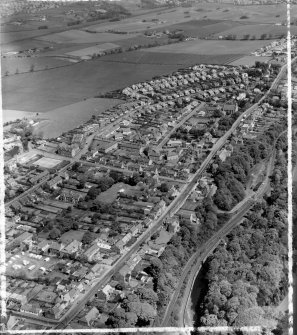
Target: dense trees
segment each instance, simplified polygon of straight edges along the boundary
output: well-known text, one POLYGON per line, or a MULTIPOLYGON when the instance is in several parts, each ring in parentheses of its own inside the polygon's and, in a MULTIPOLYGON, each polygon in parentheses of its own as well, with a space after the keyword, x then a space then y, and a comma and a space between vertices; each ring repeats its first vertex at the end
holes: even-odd
MULTIPOLYGON (((286 216, 284 212, 284 206, 286 202, 283 198, 286 193, 286 161, 284 151, 279 151, 276 157, 275 167, 271 181, 272 192, 262 200, 256 203, 253 209, 247 214, 244 222, 230 233, 225 240, 227 244, 221 244, 207 262, 208 268, 207 273, 208 289, 202 305, 202 316, 199 324, 206 326, 218 326, 223 324, 236 327, 262 325, 269 328, 273 327, 272 316, 267 306, 277 305, 283 298, 287 289, 287 279, 286 275, 287 269, 287 239, 286 216), (278 182, 281 177, 282 183, 278 182)), ((253 146, 252 155, 247 157, 254 163, 267 155, 263 148, 253 146)), ((275 138, 275 133, 268 135, 268 141, 275 138)), ((249 161, 245 160, 245 171, 248 171, 249 161)), ((284 142, 281 146, 285 152, 284 142)))

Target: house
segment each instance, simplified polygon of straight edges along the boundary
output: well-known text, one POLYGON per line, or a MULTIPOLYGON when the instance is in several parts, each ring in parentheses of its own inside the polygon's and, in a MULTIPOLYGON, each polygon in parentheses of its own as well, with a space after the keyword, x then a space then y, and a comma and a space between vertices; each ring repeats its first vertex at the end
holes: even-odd
POLYGON ((131 232, 132 236, 136 236, 137 234, 141 232, 142 228, 143 228, 141 224, 140 223, 135 226, 131 228, 131 232))
POLYGON ((61 191, 59 198, 60 199, 65 202, 71 202, 75 204, 79 202, 79 200, 83 200, 86 196, 87 194, 84 192, 72 189, 64 188, 61 191))
POLYGON ((108 284, 102 289, 102 292, 106 295, 107 299, 108 301, 113 293, 114 293, 115 289, 113 287, 108 284))
POLYGON ((185 210, 182 209, 178 211, 178 213, 180 220, 185 221, 189 223, 195 223, 199 224, 199 221, 196 215, 195 211, 185 210))
POLYGON ((227 115, 231 115, 236 112, 238 111, 238 105, 236 104, 224 104, 223 109, 223 110, 226 114, 227 115))
POLYGON ((92 307, 88 313, 82 318, 81 317, 80 322, 86 323, 88 326, 92 326, 93 322, 97 319, 100 313, 96 307, 92 307))
POLYGON ((54 255, 52 256, 56 256, 60 255, 61 250, 66 246, 62 243, 59 243, 54 241, 49 247, 48 250, 49 254, 54 255))
POLYGON ((59 176, 57 176, 52 179, 48 181, 47 180, 47 185, 51 188, 57 188, 57 185, 61 183, 62 183, 62 178, 59 176))
POLYGON ((38 304, 30 304, 28 303, 21 306, 20 311, 21 312, 38 316, 42 314, 43 311, 38 304))
POLYGON ((100 139, 96 139, 93 144, 93 149, 95 149, 99 151, 100 152, 107 153, 118 148, 118 142, 114 141, 100 139))
POLYGON ((167 156, 167 161, 171 161, 178 160, 179 156, 177 152, 176 151, 172 151, 168 153, 167 156))
POLYGON ((81 249, 82 243, 76 240, 74 240, 71 242, 61 250, 60 254, 63 255, 67 256, 72 255, 79 251, 81 249))
POLYGON ((56 319, 59 319, 61 316, 63 312, 68 305, 67 303, 56 303, 51 310, 54 315, 55 320, 56 319))
POLYGON ((47 251, 52 243, 52 241, 46 240, 47 239, 43 240, 37 245, 37 249, 40 253, 44 253, 47 252, 47 251))
POLYGON ((167 147, 177 147, 182 146, 182 141, 180 140, 172 140, 170 139, 167 143, 167 147))
POLYGON ((58 149, 57 147, 58 154, 68 157, 74 157, 80 150, 79 146, 76 144, 69 145, 63 142, 64 143, 59 144, 58 149))
POLYGON ((92 246, 87 249, 84 253, 84 254, 89 262, 90 262, 94 260, 96 254, 96 258, 100 257, 100 249, 98 245, 96 244, 92 244, 92 246))

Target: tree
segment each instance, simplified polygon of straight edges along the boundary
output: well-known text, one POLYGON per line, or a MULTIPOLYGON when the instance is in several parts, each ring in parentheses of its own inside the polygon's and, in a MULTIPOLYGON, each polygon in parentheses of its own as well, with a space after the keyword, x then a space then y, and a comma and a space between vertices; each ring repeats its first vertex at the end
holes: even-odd
POLYGON ((57 238, 61 237, 61 232, 58 228, 54 228, 50 231, 49 236, 49 238, 54 239, 59 239, 57 238))
POLYGON ((138 295, 141 301, 146 301, 150 304, 154 305, 157 303, 158 299, 158 295, 150 288, 141 287, 137 289, 135 293, 138 295))
POLYGON ((31 64, 30 68, 30 72, 34 72, 35 67, 34 64, 31 64))
POLYGON ((89 244, 93 242, 95 238, 93 234, 91 232, 87 231, 83 236, 82 241, 80 241, 84 244, 89 244))
POLYGON ((165 193, 166 191, 166 194, 169 190, 169 188, 167 183, 162 183, 159 188, 161 192, 165 193))

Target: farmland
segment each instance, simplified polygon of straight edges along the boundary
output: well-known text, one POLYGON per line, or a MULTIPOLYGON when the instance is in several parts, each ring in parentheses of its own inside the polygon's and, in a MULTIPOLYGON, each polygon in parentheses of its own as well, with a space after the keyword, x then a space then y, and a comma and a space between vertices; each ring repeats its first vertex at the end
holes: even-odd
POLYGON ((109 55, 106 57, 102 58, 102 61, 111 62, 125 63, 136 64, 148 64, 163 65, 168 64, 180 66, 188 66, 196 64, 227 64, 245 55, 243 54, 227 54, 215 55, 217 54, 200 55, 188 53, 153 52, 149 52, 150 49, 143 51, 133 51, 128 53, 122 54, 109 55))
MULTIPOLYGON (((287 34, 287 28, 286 26, 267 24, 248 24, 246 25, 238 26, 215 34, 214 37, 217 38, 220 36, 236 35, 236 38, 239 39, 243 38, 248 35, 250 40, 252 38, 255 39, 260 39, 263 34, 270 38, 279 38, 287 34)), ((297 33, 297 26, 291 26, 291 34, 296 35, 297 33)))
POLYGON ((40 37, 37 39, 44 41, 56 43, 78 43, 76 44, 85 43, 96 43, 111 42, 132 37, 133 35, 114 34, 110 33, 91 33, 81 30, 69 30, 58 33, 46 35, 40 37))
POLYGON ((237 66, 241 65, 245 65, 252 66, 254 65, 256 61, 260 61, 264 62, 269 60, 271 58, 269 57, 263 57, 249 56, 245 56, 243 57, 242 57, 233 61, 234 62, 229 63, 229 65, 237 66))
POLYGON ((91 98, 101 93, 122 88, 134 83, 150 79, 157 75, 170 73, 178 69, 178 65, 125 64, 103 61, 101 59, 75 64, 71 66, 45 71, 23 74, 3 78, 3 109, 22 110, 37 112, 45 112, 63 106, 78 102, 86 98, 91 98))
POLYGON ((219 41, 209 40, 194 40, 192 41, 183 42, 181 43, 168 45, 151 48, 146 50, 146 52, 153 53, 153 52, 162 53, 162 52, 174 54, 177 53, 186 53, 200 55, 208 55, 241 54, 248 54, 253 51, 262 47, 265 45, 269 44, 269 41, 229 41, 223 40, 219 41))

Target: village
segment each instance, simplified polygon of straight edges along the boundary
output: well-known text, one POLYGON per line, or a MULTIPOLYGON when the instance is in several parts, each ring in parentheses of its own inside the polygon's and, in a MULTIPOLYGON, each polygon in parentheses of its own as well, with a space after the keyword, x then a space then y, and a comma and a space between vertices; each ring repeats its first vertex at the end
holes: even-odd
MULTIPOLYGON (((265 64, 258 62, 254 67, 240 66, 197 65, 172 74, 124 88, 121 93, 127 101, 99 115, 95 115, 85 124, 54 139, 33 139, 24 145, 23 132, 12 126, 5 132, 4 143, 5 154, 7 282, 7 308, 13 312, 10 322, 13 329, 24 329, 17 316, 59 321, 113 269, 129 251, 133 250, 132 256, 114 273, 108 283, 96 292, 74 320, 81 327, 104 327, 110 312, 116 308, 124 297, 139 288, 153 288, 153 277, 145 270, 149 267, 151 259, 160 257, 172 237, 179 231, 181 221, 196 226, 201 224, 195 210, 204 198, 215 195, 216 187, 210 173, 205 172, 180 209, 173 216, 166 216, 161 226, 140 246, 135 247, 135 243, 150 230, 187 186, 212 148, 231 126, 240 114, 259 101, 276 77, 281 65, 276 63, 265 64)), ((285 116, 286 88, 284 80, 274 91, 271 99, 259 105, 251 115, 243 118, 239 126, 216 155, 223 162, 229 157, 238 143, 255 138, 272 124, 283 122, 285 116)), ((22 120, 18 122, 24 130, 27 121, 22 120)))

